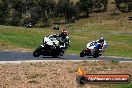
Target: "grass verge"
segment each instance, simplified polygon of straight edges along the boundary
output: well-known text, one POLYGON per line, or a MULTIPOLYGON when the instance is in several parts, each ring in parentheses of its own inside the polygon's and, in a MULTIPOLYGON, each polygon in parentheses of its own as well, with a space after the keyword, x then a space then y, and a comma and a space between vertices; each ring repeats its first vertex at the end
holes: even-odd
MULTIPOLYGON (((94 40, 98 39, 99 37, 104 36, 106 39, 109 45, 109 46, 104 55, 116 56, 125 57, 132 57, 132 46, 131 48, 132 42, 132 24, 125 18, 128 16, 132 14, 132 13, 119 15, 120 16, 105 16, 105 13, 101 13, 98 17, 93 15, 93 17, 89 18, 82 19, 78 22, 74 24, 60 25, 60 27, 65 28, 68 30, 71 42, 71 46, 67 51, 66 53, 71 54, 71 53, 78 54, 80 53, 82 49, 86 48, 86 44, 91 41, 94 40)), ((13 49, 22 48, 31 49, 31 51, 32 51, 38 47, 42 42, 43 37, 46 35, 57 33, 59 33, 59 31, 56 31, 49 28, 33 28, 29 29, 22 27, 4 26, 1 25, 0 28, 0 50, 9 49, 13 49), (11 48, 12 47, 14 48, 11 48)))

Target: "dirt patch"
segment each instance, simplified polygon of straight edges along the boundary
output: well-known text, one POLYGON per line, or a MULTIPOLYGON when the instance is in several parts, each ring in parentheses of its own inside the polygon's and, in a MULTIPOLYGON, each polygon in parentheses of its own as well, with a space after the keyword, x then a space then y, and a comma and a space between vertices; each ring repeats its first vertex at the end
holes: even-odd
POLYGON ((125 63, 100 61, 95 61, 87 62, 89 61, 75 62, 65 61, 63 62, 46 62, 30 63, 12 64, 0 64, 0 88, 97 88, 101 87, 102 88, 101 86, 96 84, 92 84, 88 85, 80 86, 76 83, 76 75, 79 73, 77 72, 78 66, 80 66, 86 70, 88 74, 112 74, 131 74, 132 76, 132 70, 129 68, 132 68, 132 64, 130 63, 125 63))

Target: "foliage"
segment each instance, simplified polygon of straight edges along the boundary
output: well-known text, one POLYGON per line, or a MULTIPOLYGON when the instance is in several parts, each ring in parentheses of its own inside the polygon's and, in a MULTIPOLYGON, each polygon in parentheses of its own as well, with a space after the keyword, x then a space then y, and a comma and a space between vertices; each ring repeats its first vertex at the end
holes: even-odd
MULTIPOLYGON (((107 8, 108 0, 79 0, 75 2, 76 1, 64 0, 58 0, 58 2, 53 0, 0 0, 0 24, 17 25, 19 26, 20 25, 26 24, 30 22, 35 26, 35 24, 42 23, 42 26, 47 26, 51 24, 52 18, 56 18, 65 19, 65 23, 75 22, 80 16, 89 17, 90 13, 95 12, 102 12, 107 10, 107 8)), ((131 11, 132 9, 132 2, 131 4, 130 0, 115 0, 116 2, 116 6, 120 9, 126 9, 127 7, 127 11, 131 11)))
POLYGON ((77 16, 79 12, 79 8, 77 8, 73 2, 70 2, 70 0, 59 0, 57 6, 56 10, 56 14, 59 16, 64 16, 65 18, 65 22, 67 23, 73 20, 75 20, 75 19, 77 16))
POLYGON ((9 12, 8 0, 1 0, 0 5, 0 24, 4 24, 9 12))
POLYGON ((115 0, 116 4, 116 6, 120 11, 125 12, 123 11, 128 12, 132 10, 131 6, 132 4, 131 5, 132 1, 130 0, 115 0))
POLYGON ((14 25, 19 25, 21 21, 22 16, 23 12, 24 14, 25 8, 24 0, 9 0, 10 10, 10 15, 9 13, 10 16, 8 20, 7 19, 8 24, 12 25, 16 26, 14 25))
POLYGON ((108 0, 94 0, 94 9, 97 9, 98 12, 102 12, 107 10, 107 8, 108 0))
POLYGON ((84 13, 87 18, 89 15, 92 11, 94 5, 94 1, 92 0, 80 0, 76 3, 80 10, 80 12, 84 13))
POLYGON ((132 10, 132 2, 129 2, 128 5, 128 11, 131 12, 132 10))
POLYGON ((41 11, 40 15, 44 24, 44 26, 48 26, 48 18, 54 17, 53 16, 53 14, 55 10, 55 5, 56 3, 52 0, 38 0, 38 5, 40 8, 40 13, 41 11))

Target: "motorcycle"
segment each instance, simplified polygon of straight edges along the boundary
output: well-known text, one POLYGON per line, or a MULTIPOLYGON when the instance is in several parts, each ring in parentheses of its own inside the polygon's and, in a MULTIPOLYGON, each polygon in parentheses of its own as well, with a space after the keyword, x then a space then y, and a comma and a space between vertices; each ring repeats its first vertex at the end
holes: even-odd
MULTIPOLYGON (((93 42, 90 44, 90 47, 85 49, 80 53, 80 57, 89 56, 94 56, 92 57, 96 58, 102 55, 102 51, 99 49, 102 49, 102 47, 99 43, 93 42), (92 47, 92 48, 91 49, 91 47, 92 47), (93 47, 94 47, 94 48, 93 49, 93 47)), ((109 47, 108 46, 108 44, 106 44, 105 48, 109 47)))
POLYGON ((33 26, 34 25, 30 22, 26 24, 26 28, 32 28, 33 26))
POLYGON ((55 30, 59 30, 59 26, 57 25, 54 27, 52 28, 55 30))
POLYGON ((47 36, 43 39, 43 43, 40 45, 42 46, 40 46, 33 52, 33 56, 35 57, 39 57, 41 55, 46 56, 50 56, 54 57, 63 56, 64 52, 64 51, 60 46, 60 42, 57 36, 55 35, 49 35, 51 36, 47 36))

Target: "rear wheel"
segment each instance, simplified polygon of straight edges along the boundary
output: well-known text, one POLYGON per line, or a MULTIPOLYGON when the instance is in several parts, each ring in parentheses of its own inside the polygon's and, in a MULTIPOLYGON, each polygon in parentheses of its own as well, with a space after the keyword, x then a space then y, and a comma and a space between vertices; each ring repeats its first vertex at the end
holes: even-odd
POLYGON ((57 58, 58 56, 53 55, 52 58, 57 58))
POLYGON ((56 58, 60 55, 56 54, 53 54, 52 57, 54 58, 56 58))
POLYGON ((57 53, 53 53, 52 57, 55 58, 56 58, 60 55, 57 53))
POLYGON ((60 54, 60 56, 63 56, 64 55, 64 51, 63 50, 60 54))
POLYGON ((93 57, 96 58, 99 56, 95 54, 94 53, 93 57))

